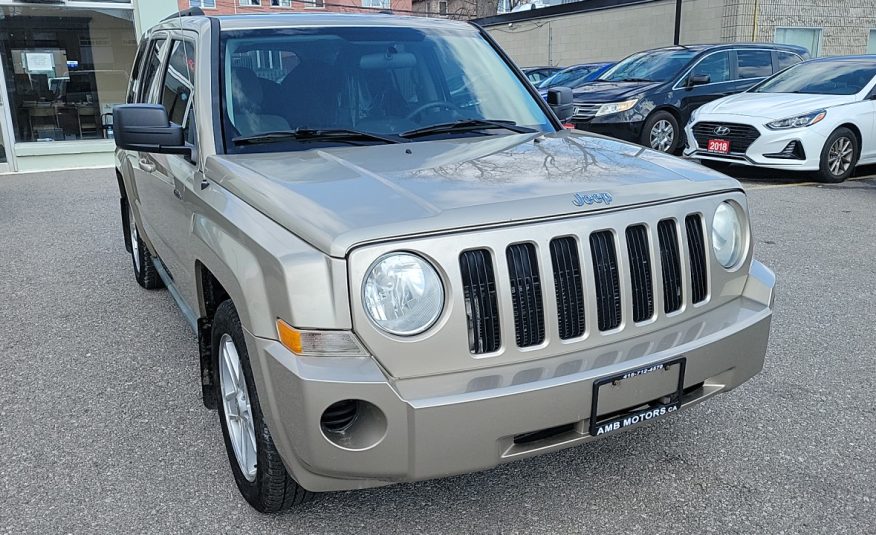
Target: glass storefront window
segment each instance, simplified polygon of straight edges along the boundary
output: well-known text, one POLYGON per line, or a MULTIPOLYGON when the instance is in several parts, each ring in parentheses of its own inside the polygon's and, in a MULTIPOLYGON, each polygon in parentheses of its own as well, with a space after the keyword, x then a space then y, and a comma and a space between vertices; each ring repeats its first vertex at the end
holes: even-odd
POLYGON ((132 11, 121 9, 86 9, 52 6, 0 7, 0 59, 3 63, 13 125, 12 136, 16 142, 63 141, 90 139, 104 139, 111 136, 112 106, 124 103, 132 64, 137 47, 132 11))

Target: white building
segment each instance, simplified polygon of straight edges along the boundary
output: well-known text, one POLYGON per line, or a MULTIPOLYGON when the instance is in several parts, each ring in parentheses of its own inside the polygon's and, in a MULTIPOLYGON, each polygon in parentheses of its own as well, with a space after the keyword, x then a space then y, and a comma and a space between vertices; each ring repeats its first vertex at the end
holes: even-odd
POLYGON ((0 172, 42 170, 77 167, 110 166, 113 161, 114 142, 111 138, 110 118, 113 105, 124 102, 131 66, 141 32, 178 8, 175 0, 0 0, 0 144, 0 172))

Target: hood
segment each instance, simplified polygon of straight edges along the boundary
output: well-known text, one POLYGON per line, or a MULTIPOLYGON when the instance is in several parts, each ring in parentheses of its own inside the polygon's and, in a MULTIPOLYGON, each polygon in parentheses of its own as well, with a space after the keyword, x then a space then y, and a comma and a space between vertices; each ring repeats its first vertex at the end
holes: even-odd
POLYGON ((356 245, 430 233, 593 212, 609 207, 603 203, 574 205, 575 194, 609 193, 611 208, 740 188, 735 180, 701 166, 640 147, 593 135, 564 131, 548 135, 534 134, 496 135, 399 144, 332 148, 283 153, 211 156, 207 161, 206 172, 210 178, 282 226, 330 256, 343 257, 356 245))
POLYGON ((856 95, 814 95, 783 93, 742 93, 722 98, 705 105, 701 108, 701 113, 710 113, 756 117, 775 120, 806 113, 820 109, 855 102, 856 95))
POLYGON ((580 86, 574 89, 573 96, 573 100, 577 102, 590 102, 597 103, 621 101, 634 97, 651 89, 662 85, 662 82, 615 82, 593 81, 580 86))

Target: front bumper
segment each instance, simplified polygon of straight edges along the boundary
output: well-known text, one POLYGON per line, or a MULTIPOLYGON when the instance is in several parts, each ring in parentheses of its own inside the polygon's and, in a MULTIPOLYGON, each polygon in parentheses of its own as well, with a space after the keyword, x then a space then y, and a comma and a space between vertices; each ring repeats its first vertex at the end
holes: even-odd
MULTIPOLYGON (((687 357, 682 409, 741 384, 762 370, 770 326, 775 275, 761 264, 754 262, 742 296, 724 305, 666 329, 594 349, 533 361, 463 372, 399 380, 389 378, 372 358, 295 357, 276 341, 247 336, 260 401, 275 442, 290 472, 307 490, 319 491, 351 489, 433 478, 486 469, 505 462, 552 451, 594 440, 588 432, 593 382, 597 379, 681 356, 687 357), (381 416, 363 428, 368 443, 347 442, 342 445, 326 437, 319 424, 322 413, 330 405, 345 398, 363 400, 378 408, 381 416), (552 428, 560 430, 541 439, 515 442, 515 437, 552 428)), ((607 407, 605 412, 628 407, 607 407)))
POLYGON ((728 155, 715 154, 707 152, 705 147, 699 146, 691 128, 695 122, 691 122, 685 127, 686 147, 683 153, 685 157, 693 159, 710 160, 766 168, 810 171, 819 170, 821 152, 825 142, 831 131, 830 129, 824 130, 821 124, 807 127, 784 130, 771 130, 762 125, 772 119, 752 120, 741 121, 739 116, 731 116, 709 115, 707 119, 698 116, 698 121, 733 123, 746 123, 758 129, 760 136, 742 153, 732 153, 728 155), (794 140, 802 146, 805 159, 787 159, 765 156, 769 154, 775 155, 782 152, 794 140))

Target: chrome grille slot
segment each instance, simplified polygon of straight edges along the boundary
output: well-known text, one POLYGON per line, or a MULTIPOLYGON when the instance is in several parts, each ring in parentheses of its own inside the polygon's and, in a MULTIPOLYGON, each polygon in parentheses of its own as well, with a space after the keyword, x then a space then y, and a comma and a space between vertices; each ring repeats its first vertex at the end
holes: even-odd
POLYGON ((498 351, 501 343, 495 276, 490 252, 484 249, 464 251, 459 258, 465 305, 465 309, 468 325, 469 349, 473 354, 480 354, 498 351))
POLYGON ((663 282, 664 312, 669 313, 676 311, 681 308, 683 295, 679 247, 675 221, 671 219, 664 219, 658 223, 658 236, 660 251, 663 282))
POLYGON ((600 331, 612 330, 620 326, 621 320, 621 300, 619 274, 614 237, 611 231, 606 230, 590 234, 590 243, 596 289, 596 298, 598 326, 600 331))
POLYGON ((551 239, 550 248, 555 287, 559 333, 560 338, 564 340, 581 336, 584 332, 585 304, 583 294, 583 286, 577 242, 573 236, 551 239))
POLYGON ((701 217, 696 214, 691 214, 686 217, 685 222, 688 244, 690 263, 691 293, 693 303, 699 303, 706 299, 708 291, 705 243, 701 217))
POLYGON ((543 342, 545 337, 545 327, 541 285, 536 248, 532 243, 520 243, 510 245, 506 250, 510 282, 511 295, 513 304, 517 347, 525 347, 537 345, 543 342))
POLYGON ((599 109, 602 105, 601 103, 574 103, 573 112, 573 120, 586 121, 590 121, 596 114, 599 109))
POLYGON ((639 322, 647 320, 654 316, 653 280, 647 228, 642 224, 627 227, 626 234, 632 291, 633 322, 639 322))

